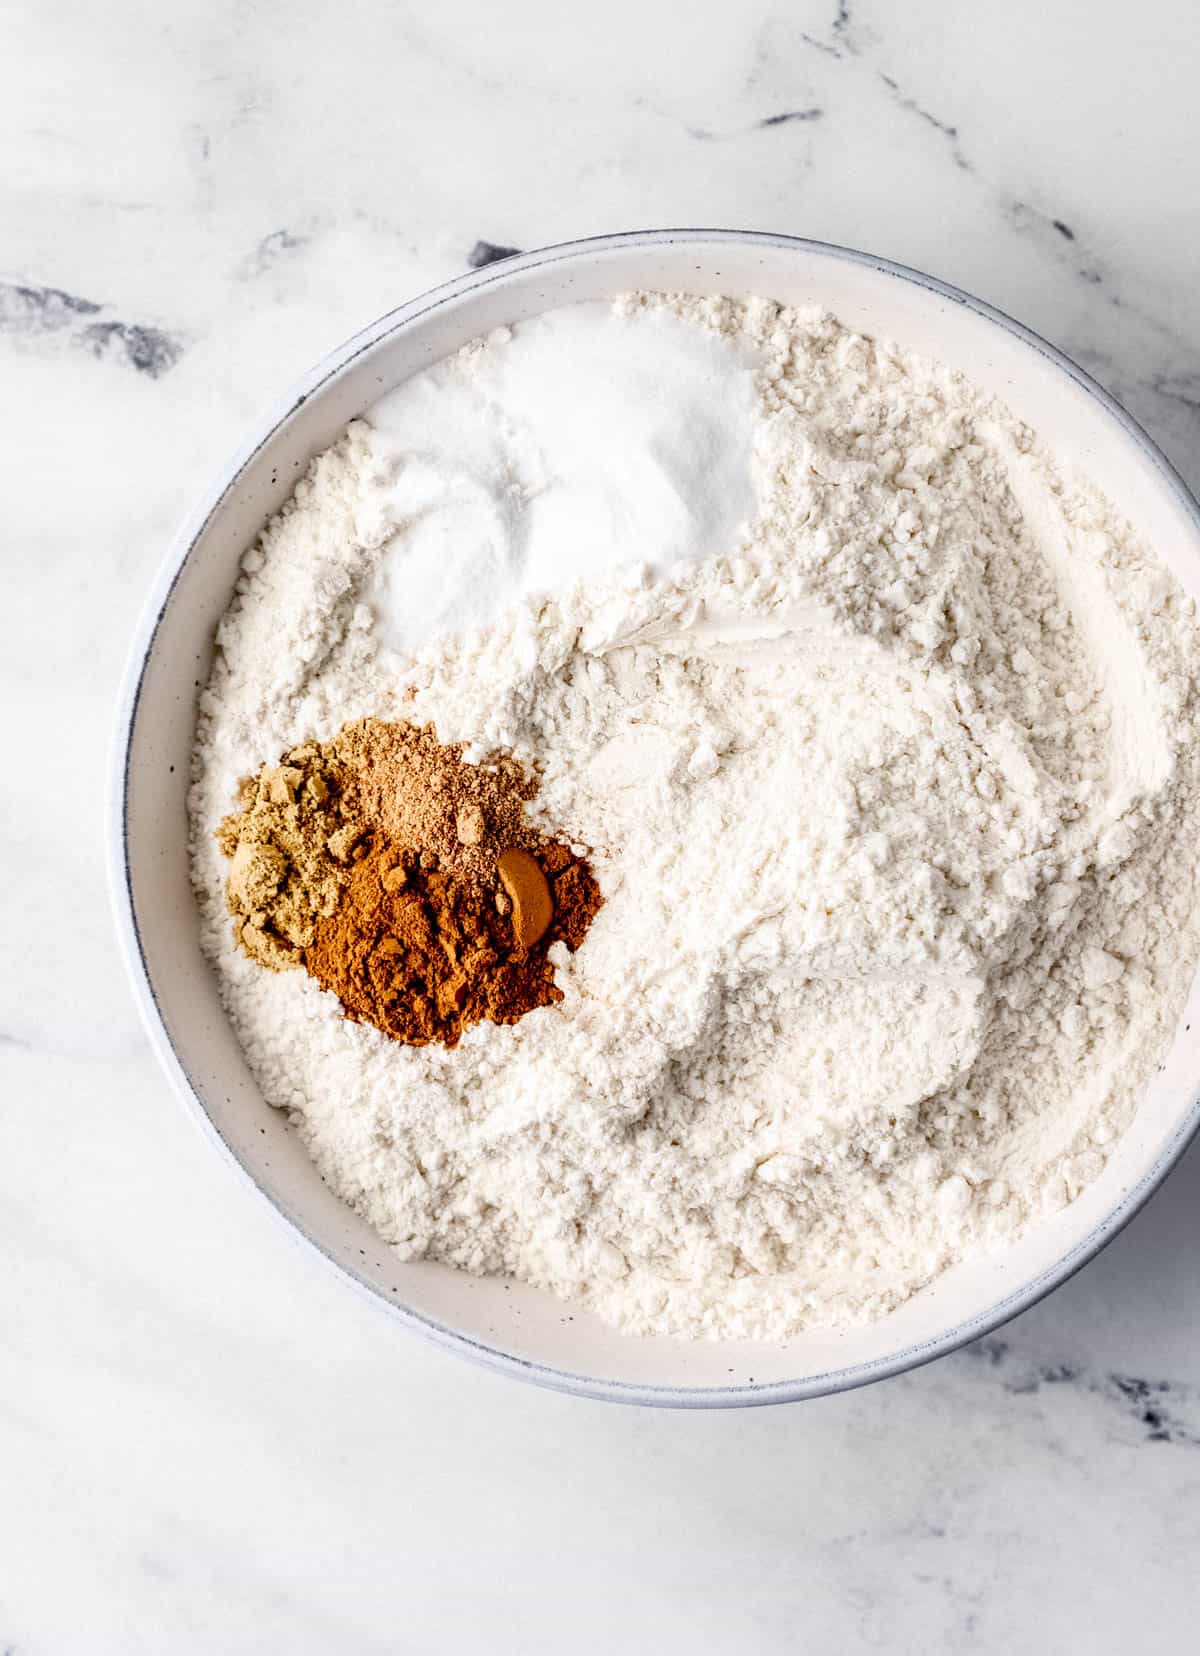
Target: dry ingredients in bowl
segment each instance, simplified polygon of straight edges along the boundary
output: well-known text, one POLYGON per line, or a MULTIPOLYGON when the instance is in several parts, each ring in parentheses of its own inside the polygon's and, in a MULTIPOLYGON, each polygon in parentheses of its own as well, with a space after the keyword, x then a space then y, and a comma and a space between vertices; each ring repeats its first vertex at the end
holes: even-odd
MULTIPOLYGON (((1197 628, 1193 603, 1092 486, 1061 471, 1027 428, 943 367, 850 332, 829 317, 768 304, 637 294, 611 308, 579 305, 489 337, 388 395, 320 459, 246 557, 201 707, 192 798, 194 867, 207 947, 250 1063, 270 1104, 289 1112, 324 1177, 404 1255, 520 1278, 582 1303, 627 1331, 774 1338, 881 1316, 957 1260, 1003 1244, 1095 1179, 1169 1041, 1198 957, 1197 628), (477 775, 481 819, 470 878, 503 900, 500 857, 509 846, 573 869, 583 907, 540 941, 544 995, 497 1021, 468 969, 473 1019, 409 1017, 410 972, 380 1018, 356 999, 363 926, 376 950, 401 923, 379 909, 389 874, 426 878, 420 786, 397 808, 381 764, 366 764, 352 816, 370 827, 340 863, 327 851, 295 921, 296 860, 269 823, 272 777, 379 730, 477 775), (278 920, 300 928, 280 959, 251 958, 278 920), (499 822, 482 794, 520 806, 499 822), (259 885, 238 885, 255 854, 259 885)), ((492 968, 520 947, 515 930, 491 929, 492 968)))

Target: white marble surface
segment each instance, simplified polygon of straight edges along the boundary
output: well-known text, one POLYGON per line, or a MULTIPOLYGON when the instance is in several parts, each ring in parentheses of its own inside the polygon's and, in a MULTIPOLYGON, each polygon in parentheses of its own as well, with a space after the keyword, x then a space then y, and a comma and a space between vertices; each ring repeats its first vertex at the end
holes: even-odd
POLYGON ((612 0, 589 10, 552 0, 402 0, 117 0, 105 7, 63 1, 8 9, 0 68, 0 457, 5 635, 0 990, 0 1650, 7 1656, 148 1652, 756 1651, 1105 1652, 1194 1648, 1200 1537, 1200 1155, 1187 1160, 1144 1214, 1092 1267, 984 1347, 859 1394, 773 1411, 692 1417, 619 1409, 540 1393, 474 1370, 405 1336, 287 1239, 206 1148, 157 1073, 135 1019, 110 933, 99 826, 114 689, 134 616, 172 524, 248 423, 303 368, 356 326, 465 264, 477 241, 523 247, 607 229, 678 223, 779 228, 866 247, 945 275, 1027 320, 1092 368, 1200 484, 1200 158, 1194 105, 1200 14, 1181 0, 945 3, 612 0))

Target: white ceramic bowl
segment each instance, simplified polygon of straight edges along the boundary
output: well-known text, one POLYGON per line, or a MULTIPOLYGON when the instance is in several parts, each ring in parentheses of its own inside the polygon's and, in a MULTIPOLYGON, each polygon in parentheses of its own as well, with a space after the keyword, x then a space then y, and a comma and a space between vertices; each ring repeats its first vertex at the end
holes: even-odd
POLYGON ((1200 1123, 1200 1009, 1196 984, 1166 1062, 1103 1174, 1076 1202, 995 1258, 955 1268, 892 1315, 863 1330, 810 1333, 779 1346, 629 1338, 531 1288, 468 1277, 438 1265, 397 1263, 371 1229, 326 1188, 285 1120, 263 1102, 220 1005, 213 975, 201 954, 187 862, 185 801, 197 690, 208 674, 214 626, 230 599, 240 554, 304 469, 380 392, 485 331, 558 305, 640 287, 751 295, 831 308, 845 323, 941 359, 999 396, 1058 452, 1098 482, 1192 593, 1200 597, 1200 509, 1140 428, 1074 365, 1029 332, 973 298, 920 274, 845 249, 773 235, 680 231, 606 237, 527 254, 452 281, 384 317, 323 361, 240 452, 179 534, 151 598, 134 648, 123 699, 111 802, 111 858, 118 926, 147 1030, 166 1072, 212 1142, 297 1233, 404 1324, 494 1368, 550 1386, 609 1399, 674 1406, 743 1405, 802 1398, 847 1388, 915 1366, 988 1331, 1061 1283, 1110 1239, 1164 1177, 1200 1123))

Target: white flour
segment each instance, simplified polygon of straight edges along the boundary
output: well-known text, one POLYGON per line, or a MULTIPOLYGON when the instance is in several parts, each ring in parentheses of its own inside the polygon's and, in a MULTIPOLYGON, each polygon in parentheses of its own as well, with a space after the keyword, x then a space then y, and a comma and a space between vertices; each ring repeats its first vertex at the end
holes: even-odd
POLYGON ((941 368, 849 334, 831 320, 767 305, 638 298, 621 306, 631 330, 662 307, 759 353, 753 465, 759 509, 740 546, 656 579, 639 570, 512 604, 491 627, 433 639, 413 658, 378 647, 366 606, 388 535, 378 434, 359 424, 323 458, 247 560, 201 710, 194 793, 195 868, 207 942, 248 1057, 270 1103, 290 1111, 324 1177, 402 1252, 541 1284, 630 1330, 769 1337, 881 1315, 958 1258, 998 1245, 1094 1179, 1169 1039, 1197 957, 1195 606, 1096 493, 1059 477, 1028 433, 941 368), (303 973, 264 973, 233 948, 212 828, 231 803, 237 779, 292 744, 370 712, 435 722, 440 739, 508 747, 543 768, 537 810, 554 832, 588 848, 607 901, 579 953, 556 962, 564 1000, 511 1026, 474 1025, 456 1049, 402 1047, 355 1023, 303 973))

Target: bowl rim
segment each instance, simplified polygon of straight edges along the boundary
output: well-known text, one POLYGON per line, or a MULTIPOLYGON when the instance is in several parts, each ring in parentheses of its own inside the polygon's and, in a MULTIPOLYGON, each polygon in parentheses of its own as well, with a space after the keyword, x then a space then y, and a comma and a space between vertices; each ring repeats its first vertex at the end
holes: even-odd
POLYGON ((1029 1282, 931 1338, 910 1344, 886 1356, 797 1379, 721 1386, 687 1386, 601 1379, 507 1352, 388 1298, 341 1260, 269 1194, 219 1130, 169 1033, 142 944, 133 895, 128 832, 128 807, 133 740, 149 658, 179 577, 194 548, 254 457, 299 408, 360 355, 436 308, 528 270, 613 251, 669 245, 772 247, 854 264, 918 287, 969 310, 1040 355, 1099 405, 1146 457, 1200 536, 1200 505, 1173 464, 1121 404, 1062 351, 991 304, 945 281, 889 259, 816 239, 762 231, 680 228, 621 232, 576 239, 511 256, 445 281, 385 313, 323 357, 258 424, 202 495, 173 538, 152 583, 132 640, 118 698, 106 807, 107 867, 117 936, 141 1019, 156 1058, 196 1125, 298 1245, 317 1254, 393 1320, 475 1363, 543 1387, 598 1400, 671 1408, 743 1407, 797 1401, 851 1390, 922 1366, 992 1332, 1048 1295, 1089 1262, 1141 1209, 1200 1132, 1200 1084, 1151 1166, 1087 1235, 1029 1282))

